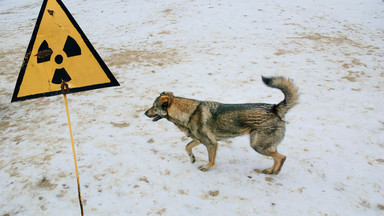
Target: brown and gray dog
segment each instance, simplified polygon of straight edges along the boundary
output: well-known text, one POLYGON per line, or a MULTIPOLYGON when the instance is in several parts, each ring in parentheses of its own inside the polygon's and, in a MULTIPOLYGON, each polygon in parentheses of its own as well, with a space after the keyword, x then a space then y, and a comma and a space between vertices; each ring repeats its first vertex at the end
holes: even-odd
POLYGON ((254 103, 244 104, 225 104, 209 101, 201 101, 174 96, 172 92, 163 92, 156 99, 152 107, 144 113, 155 121, 165 118, 172 122, 194 140, 186 145, 186 150, 193 164, 195 161, 195 157, 191 149, 201 143, 205 145, 208 151, 209 161, 207 164, 199 167, 200 171, 206 171, 214 165, 218 145, 217 141, 246 134, 250 134, 250 144, 253 149, 259 153, 273 158, 274 162, 272 167, 264 170, 263 173, 268 174, 278 174, 287 157, 277 152, 277 146, 283 139, 285 132, 285 125, 284 116, 288 110, 298 103, 298 90, 290 79, 282 77, 262 77, 263 82, 270 87, 280 89, 285 96, 284 100, 277 104, 254 103))

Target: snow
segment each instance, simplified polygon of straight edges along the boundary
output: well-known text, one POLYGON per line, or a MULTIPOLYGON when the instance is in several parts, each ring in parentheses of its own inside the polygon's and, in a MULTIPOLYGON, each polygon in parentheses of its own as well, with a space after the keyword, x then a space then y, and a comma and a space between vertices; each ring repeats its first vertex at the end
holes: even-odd
MULTIPOLYGON (((382 102, 384 94, 384 2, 379 0, 326 0, 294 1, 274 0, 270 1, 190 0, 143 1, 133 0, 83 1, 66 0, 65 4, 122 86, 112 87, 68 95, 85 215, 383 215, 384 211, 384 106, 382 102), (143 114, 162 91, 171 91, 178 96, 229 103, 259 102, 276 103, 283 99, 281 93, 262 84, 261 76, 283 75, 293 79, 300 90, 300 104, 288 112, 286 136, 278 150, 288 157, 280 175, 263 175, 259 171, 272 165, 272 160, 253 151, 246 136, 220 142, 215 166, 207 172, 201 172, 196 168, 207 161, 206 149, 201 145, 195 148, 197 163, 191 164, 184 148, 190 140, 171 123, 164 120, 154 123, 143 114)), ((58 96, 10 103, 18 74, 42 1, 32 0, 1 0, 0 5, 0 27, 2 31, 0 46, 0 178, 0 215, 80 215, 75 172, 63 96, 58 96)))

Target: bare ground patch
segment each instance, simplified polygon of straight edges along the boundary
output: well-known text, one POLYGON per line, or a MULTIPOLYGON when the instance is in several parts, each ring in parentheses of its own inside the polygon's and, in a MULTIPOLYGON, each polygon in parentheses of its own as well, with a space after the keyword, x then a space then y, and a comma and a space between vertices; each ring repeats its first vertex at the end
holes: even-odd
POLYGON ((171 49, 159 52, 160 51, 142 50, 128 50, 130 49, 122 50, 111 49, 107 51, 112 54, 104 59, 108 64, 110 66, 120 67, 134 63, 143 64, 147 66, 152 66, 154 65, 161 66, 169 64, 175 64, 179 62, 178 54, 175 49, 171 49))

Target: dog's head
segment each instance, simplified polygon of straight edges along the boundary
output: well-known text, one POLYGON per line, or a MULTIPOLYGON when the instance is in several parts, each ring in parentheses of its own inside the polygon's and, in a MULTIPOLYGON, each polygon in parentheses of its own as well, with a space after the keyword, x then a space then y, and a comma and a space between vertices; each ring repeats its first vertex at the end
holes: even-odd
POLYGON ((155 102, 154 102, 152 107, 145 112, 145 115, 150 118, 153 118, 153 121, 157 121, 168 116, 168 108, 172 105, 174 97, 173 93, 171 92, 164 92, 160 94, 160 96, 155 99, 155 102))

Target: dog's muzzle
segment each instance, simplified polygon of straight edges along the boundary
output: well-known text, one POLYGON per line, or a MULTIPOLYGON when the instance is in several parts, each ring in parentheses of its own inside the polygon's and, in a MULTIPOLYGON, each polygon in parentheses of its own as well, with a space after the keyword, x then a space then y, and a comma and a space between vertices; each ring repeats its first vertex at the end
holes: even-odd
POLYGON ((145 115, 150 118, 152 118, 152 121, 155 122, 163 118, 162 116, 155 114, 156 115, 151 115, 149 114, 149 110, 145 112, 145 115))
POLYGON ((158 116, 160 115, 155 115, 152 120, 154 122, 155 122, 163 118, 164 117, 158 116))

